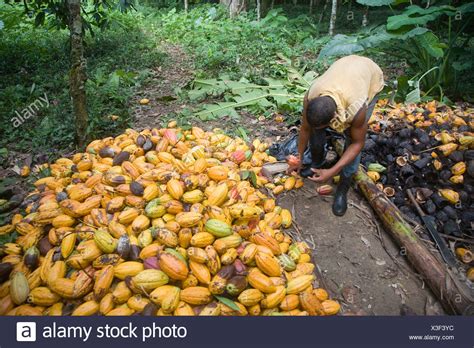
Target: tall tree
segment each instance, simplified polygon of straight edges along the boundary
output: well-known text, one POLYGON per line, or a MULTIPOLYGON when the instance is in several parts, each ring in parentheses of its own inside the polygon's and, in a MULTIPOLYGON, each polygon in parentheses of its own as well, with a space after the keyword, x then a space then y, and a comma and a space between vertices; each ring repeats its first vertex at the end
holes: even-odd
POLYGON ((81 0, 67 0, 69 15, 70 47, 70 93, 72 100, 75 118, 76 138, 76 142, 79 147, 83 147, 86 141, 87 135, 88 116, 87 109, 85 84, 87 79, 86 70, 86 62, 84 57, 83 34, 83 26, 81 14, 81 0))
POLYGON ((364 10, 362 22, 362 27, 366 27, 368 23, 368 16, 369 8, 367 5, 364 10))
POLYGON ((329 35, 332 36, 334 35, 334 31, 337 14, 337 1, 339 0, 332 0, 331 14, 329 28, 329 35))
POLYGON ((245 0, 220 0, 220 4, 228 8, 230 18, 235 18, 238 14, 245 10, 246 4, 245 0))
MULTIPOLYGON (((134 7, 130 0, 120 0, 115 2, 107 0, 61 0, 57 1, 47 0, 23 0, 24 13, 29 16, 35 16, 35 26, 44 25, 47 17, 54 17, 53 22, 57 29, 68 28, 70 32, 70 65, 69 86, 73 107, 73 111, 76 129, 76 142, 78 146, 82 147, 87 139, 88 120, 85 84, 87 79, 83 40, 85 35, 86 28, 92 31, 93 25, 103 28, 109 23, 108 19, 109 9, 116 4, 122 12, 134 7), (91 5, 87 12, 81 9, 87 5, 91 5)), ((5 0, 6 4, 14 0, 5 0)))

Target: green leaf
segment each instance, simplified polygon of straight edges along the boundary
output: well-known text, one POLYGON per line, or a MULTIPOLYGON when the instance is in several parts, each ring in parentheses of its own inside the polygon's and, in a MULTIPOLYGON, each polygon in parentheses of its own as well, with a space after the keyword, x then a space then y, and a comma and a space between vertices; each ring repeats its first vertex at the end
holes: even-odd
POLYGON ((6 243, 10 243, 14 241, 18 238, 18 233, 15 231, 12 232, 4 235, 0 235, 0 246, 2 246, 6 243))
POLYGON ((228 307, 236 311, 240 311, 240 309, 236 304, 235 302, 227 298, 222 296, 214 295, 215 298, 222 303, 228 307))
POLYGON ((245 142, 249 142, 250 140, 244 128, 240 126, 237 129, 241 135, 241 137, 245 142))
POLYGON ((442 44, 440 42, 437 36, 432 33, 433 32, 428 31, 422 35, 416 37, 415 40, 428 54, 435 58, 439 58, 443 57, 444 53, 442 44))
POLYGON ((387 20, 387 30, 391 31, 399 29, 405 26, 409 26, 424 25, 431 21, 436 19, 442 15, 450 15, 454 14, 456 9, 451 6, 433 6, 426 9, 420 7, 416 5, 413 5, 406 8, 406 9, 402 14, 389 17, 387 20))
POLYGON ((248 179, 248 178, 250 174, 248 170, 244 170, 246 171, 241 171, 240 174, 241 180, 245 180, 248 179))
POLYGON ((341 34, 338 34, 333 37, 333 39, 324 46, 320 51, 318 59, 333 56, 349 55, 358 52, 362 51, 366 48, 358 42, 358 38, 353 36, 349 36, 341 34))
POLYGON ((413 90, 406 95, 405 99, 405 103, 419 103, 421 100, 421 93, 419 84, 417 84, 413 90))
POLYGON ((252 184, 256 189, 257 187, 257 177, 254 171, 250 171, 250 179, 252 184))
POLYGON ((458 7, 457 10, 458 11, 462 13, 470 13, 474 12, 474 2, 470 2, 458 7))

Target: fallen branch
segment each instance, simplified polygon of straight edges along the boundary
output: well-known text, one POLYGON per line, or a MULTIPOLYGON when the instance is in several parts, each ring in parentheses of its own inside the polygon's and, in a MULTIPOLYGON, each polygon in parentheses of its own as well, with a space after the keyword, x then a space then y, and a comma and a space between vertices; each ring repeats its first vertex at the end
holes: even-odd
POLYGON ((368 177, 363 169, 360 168, 354 179, 360 190, 372 207, 384 225, 386 232, 392 236, 401 248, 401 254, 405 256, 427 284, 443 306, 447 312, 455 314, 466 314, 471 312, 474 308, 474 295, 473 290, 469 288, 459 279, 457 270, 452 270, 441 260, 434 255, 420 238, 416 234, 411 227, 405 220, 402 214, 399 210, 376 186, 372 180, 368 177))

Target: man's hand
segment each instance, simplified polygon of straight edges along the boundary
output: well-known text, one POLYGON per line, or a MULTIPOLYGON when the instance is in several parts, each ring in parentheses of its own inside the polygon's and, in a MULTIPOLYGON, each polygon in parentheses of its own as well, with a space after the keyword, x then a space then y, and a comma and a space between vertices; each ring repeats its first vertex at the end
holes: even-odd
POLYGON ((297 171, 298 175, 302 167, 302 162, 299 156, 296 156, 290 155, 287 160, 289 167, 287 171, 287 174, 290 174, 297 171))
POLYGON ((321 183, 329 181, 334 175, 338 174, 331 169, 316 169, 312 168, 311 170, 315 173, 312 177, 309 177, 309 179, 317 183, 321 183))

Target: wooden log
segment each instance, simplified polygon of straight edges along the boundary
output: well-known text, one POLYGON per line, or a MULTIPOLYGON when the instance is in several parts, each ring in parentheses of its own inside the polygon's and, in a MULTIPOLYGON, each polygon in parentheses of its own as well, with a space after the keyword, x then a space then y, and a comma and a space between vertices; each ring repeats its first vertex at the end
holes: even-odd
POLYGON ((380 191, 372 180, 366 174, 364 170, 360 168, 354 179, 360 190, 372 207, 382 222, 386 231, 391 235, 401 248, 401 255, 404 255, 426 283, 448 313, 455 314, 472 315, 474 311, 474 293, 459 276, 460 272, 451 269, 438 257, 434 255, 422 241, 418 237, 411 227, 404 219, 402 214, 396 206, 380 191))

